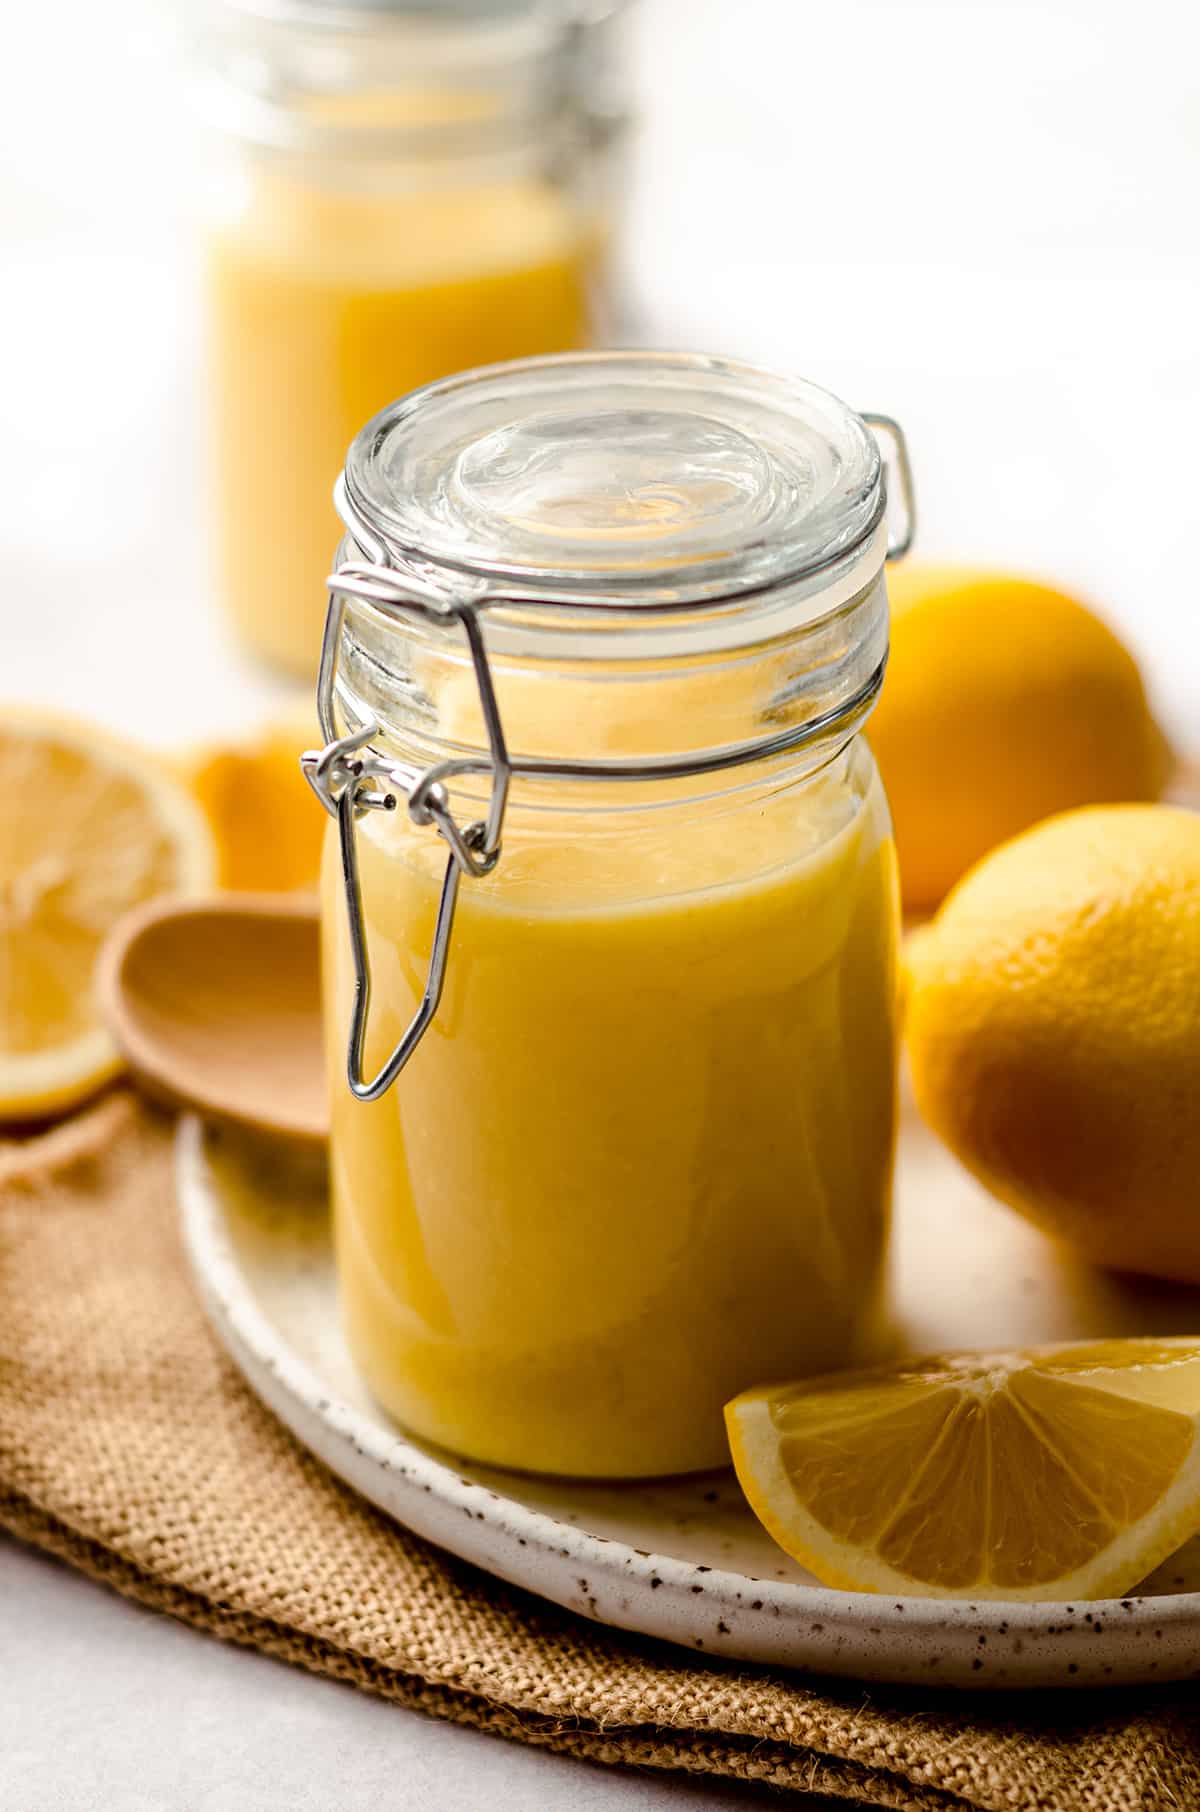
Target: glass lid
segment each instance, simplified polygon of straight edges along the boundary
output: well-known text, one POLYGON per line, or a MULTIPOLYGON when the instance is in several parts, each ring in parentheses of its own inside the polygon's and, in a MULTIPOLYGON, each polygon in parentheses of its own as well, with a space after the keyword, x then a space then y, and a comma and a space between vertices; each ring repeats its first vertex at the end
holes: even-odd
POLYGON ((885 498, 879 449, 862 418, 819 386, 702 355, 619 352, 565 355, 482 368, 421 388, 383 411, 355 438, 346 461, 346 493, 350 508, 396 557, 426 560, 471 575, 498 578, 518 596, 619 596, 626 604, 710 599, 805 578, 864 545, 881 523, 885 498))

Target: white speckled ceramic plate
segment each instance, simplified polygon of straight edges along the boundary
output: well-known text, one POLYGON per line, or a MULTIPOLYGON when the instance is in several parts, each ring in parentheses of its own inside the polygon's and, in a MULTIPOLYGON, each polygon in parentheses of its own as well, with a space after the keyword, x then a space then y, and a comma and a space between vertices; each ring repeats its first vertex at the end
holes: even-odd
MULTIPOLYGON (((213 1325, 253 1389, 311 1450, 361 1493, 419 1534, 504 1578, 585 1615, 713 1655, 869 1680, 983 1687, 1122 1684, 1200 1676, 1200 1541, 1192 1544, 1126 1600, 1064 1605, 894 1599, 825 1589, 779 1551, 746 1509, 731 1474, 619 1486, 534 1479, 457 1463, 408 1439, 369 1398, 348 1357, 338 1322, 322 1168, 316 1163, 215 1132, 190 1119, 180 1127, 179 1179, 187 1245, 213 1325)), ((986 1197, 909 1115, 900 1150, 894 1290, 905 1340, 912 1350, 1025 1342, 1123 1332, 1187 1332, 1200 1327, 1200 1292, 1120 1282, 1072 1262, 986 1197)))

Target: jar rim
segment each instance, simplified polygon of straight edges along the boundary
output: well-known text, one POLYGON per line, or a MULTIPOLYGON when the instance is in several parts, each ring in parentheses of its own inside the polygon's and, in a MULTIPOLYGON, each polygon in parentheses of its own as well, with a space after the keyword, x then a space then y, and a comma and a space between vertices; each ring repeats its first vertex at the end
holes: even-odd
POLYGON ((652 616, 713 612, 783 588, 808 591, 865 555, 874 567, 887 500, 884 461, 866 421, 832 393, 804 379, 782 376, 746 362, 696 353, 642 350, 559 354, 476 368, 422 387, 386 407, 361 430, 350 447, 337 495, 351 537, 384 564, 419 564, 455 589, 474 584, 511 606, 652 616))

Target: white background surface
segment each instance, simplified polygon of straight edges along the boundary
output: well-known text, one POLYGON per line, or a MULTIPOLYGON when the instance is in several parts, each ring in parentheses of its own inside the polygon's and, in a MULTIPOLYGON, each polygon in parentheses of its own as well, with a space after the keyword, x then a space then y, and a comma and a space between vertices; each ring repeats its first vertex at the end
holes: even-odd
MULTIPOLYGON (((802 370, 861 406, 897 414, 909 430, 922 503, 922 551, 980 557, 1045 573, 1089 594, 1143 654, 1160 708, 1177 740, 1200 742, 1200 635, 1194 559, 1200 395, 1200 13, 1185 0, 643 0, 635 38, 645 117, 637 152, 630 255, 643 341, 700 345, 802 370)), ((0 695, 70 705, 164 743, 247 725, 272 688, 237 661, 209 607, 197 401, 201 386, 187 194, 197 158, 163 32, 167 0, 63 0, 7 14, 0 70, 0 552, 0 695)), ((0 1812, 224 1812, 228 1809, 615 1812, 760 1803, 726 1788, 608 1774, 434 1723, 207 1640, 129 1606, 42 1559, 0 1542, 0 1812)))

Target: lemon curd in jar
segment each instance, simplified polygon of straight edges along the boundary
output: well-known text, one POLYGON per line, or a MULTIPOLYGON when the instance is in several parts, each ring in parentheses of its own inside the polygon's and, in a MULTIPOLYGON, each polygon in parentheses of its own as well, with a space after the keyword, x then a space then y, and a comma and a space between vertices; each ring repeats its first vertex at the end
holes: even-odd
POLYGON ((358 6, 297 0, 223 0, 203 35, 210 108, 223 128, 223 154, 213 160, 205 263, 217 580, 234 628, 244 645, 271 663, 307 677, 315 671, 330 553, 338 532, 330 495, 348 443, 361 424, 394 398, 443 375, 491 361, 580 348, 598 340, 623 112, 619 4, 584 17, 568 0, 489 0, 486 6, 432 7, 417 0, 358 6))
POLYGON ((364 194, 261 173, 242 217, 210 238, 211 394, 219 456, 216 469, 220 569, 229 608, 245 642, 275 664, 306 674, 313 670, 324 611, 322 584, 337 526, 330 490, 344 451, 357 426, 391 398, 450 372, 497 359, 583 347, 592 334, 591 282, 599 248, 558 195, 530 184, 492 185, 457 193, 364 194))
MULTIPOLYGON (((628 615, 555 631, 552 612, 485 621, 498 702, 516 758, 696 762, 718 749, 750 752, 708 772, 625 778, 515 777, 495 871, 462 881, 439 1010, 393 1088, 366 1104, 345 1087, 345 1042, 354 986, 336 821, 329 828, 323 887, 324 967, 333 1101, 331 1159, 342 1310, 354 1358, 379 1402, 416 1435, 494 1465, 594 1476, 661 1474, 727 1464, 721 1405, 748 1384, 867 1359, 880 1345, 895 1115, 897 890, 888 808, 861 727, 887 647, 877 452, 861 422, 822 393, 708 361, 628 356, 541 362, 433 387, 351 450, 348 491, 385 536, 390 496, 416 535, 483 568, 501 556, 529 591, 557 560, 552 590, 610 588, 630 601, 628 615), (749 576, 757 596, 740 606, 723 595, 749 576), (818 576, 787 578, 806 558, 818 576), (785 575, 764 586, 760 561, 785 575)), ((347 608, 335 698, 345 721, 381 716, 376 751, 413 764, 485 744, 475 686, 458 631, 417 628, 364 604, 347 608)), ((403 1033, 424 990, 447 845, 400 810, 363 812, 356 833, 371 986, 364 1072, 375 1074, 403 1033)), ((466 779, 450 793, 460 823, 484 816, 487 792, 466 779)))

